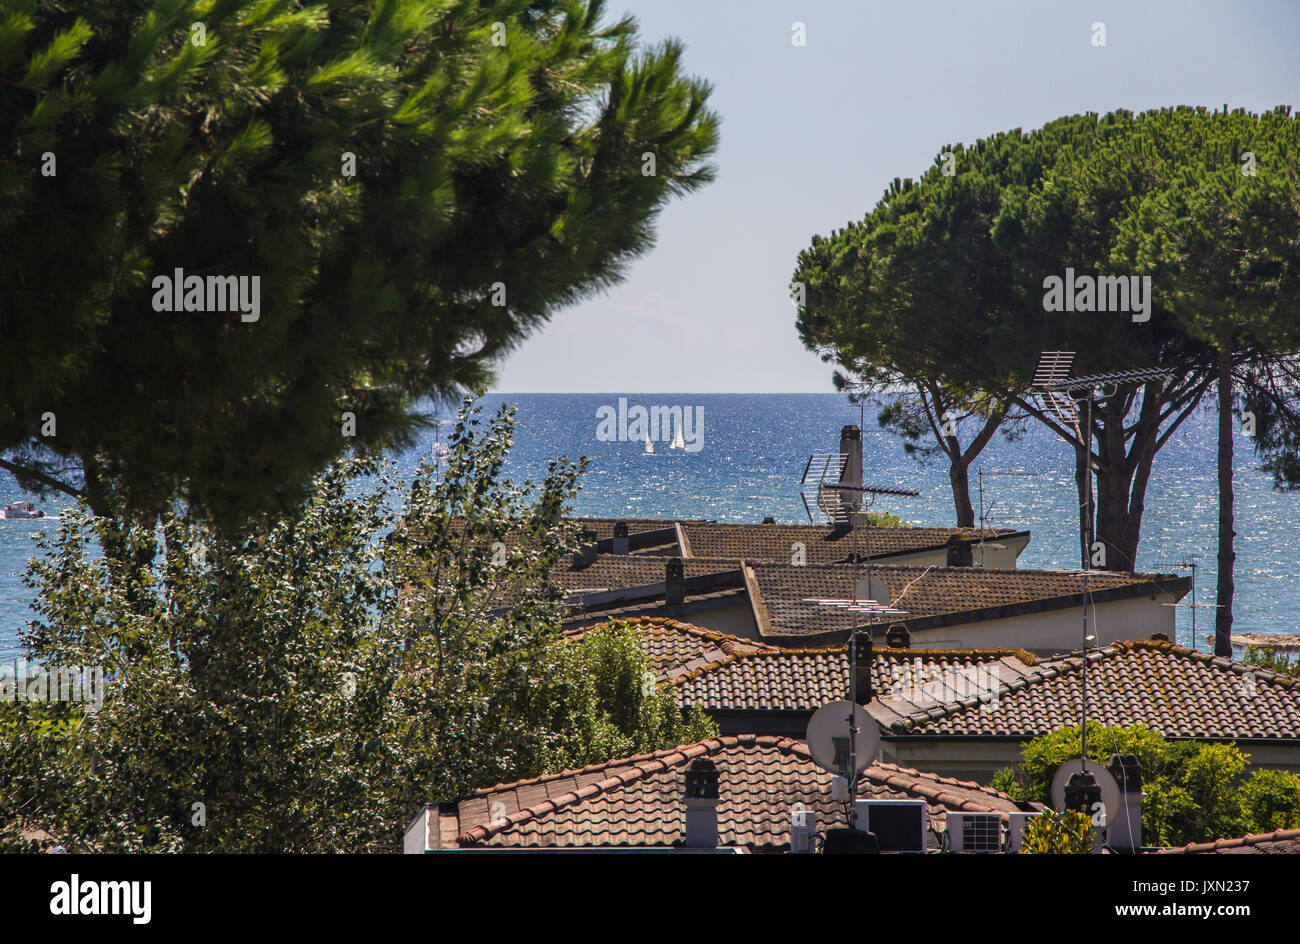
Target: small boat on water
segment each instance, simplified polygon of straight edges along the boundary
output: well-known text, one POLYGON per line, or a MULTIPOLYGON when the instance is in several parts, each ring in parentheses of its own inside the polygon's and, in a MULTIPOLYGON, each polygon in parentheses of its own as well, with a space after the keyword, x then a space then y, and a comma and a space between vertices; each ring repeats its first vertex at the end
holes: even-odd
POLYGON ((675 435, 670 445, 670 449, 675 450, 685 450, 685 444, 681 426, 679 424, 676 428, 675 435))
POLYGON ((648 431, 647 429, 645 436, 644 445, 644 451, 646 455, 654 455, 655 453, 654 447, 648 431))
POLYGON ((34 503, 30 501, 15 501, 6 506, 0 514, 5 519, 34 519, 46 517, 42 510, 37 509, 34 503))

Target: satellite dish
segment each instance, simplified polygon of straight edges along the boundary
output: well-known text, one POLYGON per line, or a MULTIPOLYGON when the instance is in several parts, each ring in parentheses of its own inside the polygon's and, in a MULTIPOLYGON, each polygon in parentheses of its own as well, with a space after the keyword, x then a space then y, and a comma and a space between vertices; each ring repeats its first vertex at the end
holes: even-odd
POLYGON ((857 729, 855 749, 856 762, 853 774, 859 773, 874 761, 880 747, 880 737, 876 723, 861 706, 845 699, 825 704, 815 712, 807 725, 806 740, 815 763, 836 774, 847 774, 850 738, 849 723, 850 715, 857 729))
POLYGON ((882 581, 874 577, 867 577, 857 583, 855 590, 855 597, 859 600, 871 600, 883 606, 889 605, 892 601, 891 593, 887 585, 882 581))
MULTIPOLYGON (((1085 770, 1094 777, 1102 792, 1102 800, 1104 817, 1103 826, 1108 828, 1119 813, 1121 801, 1119 787, 1113 776, 1100 762, 1089 759, 1085 770)), ((1062 765, 1053 778, 1051 793, 1054 808, 1059 811, 1065 808, 1065 788, 1070 777, 1074 774, 1084 771, 1084 762, 1077 758, 1062 765)))

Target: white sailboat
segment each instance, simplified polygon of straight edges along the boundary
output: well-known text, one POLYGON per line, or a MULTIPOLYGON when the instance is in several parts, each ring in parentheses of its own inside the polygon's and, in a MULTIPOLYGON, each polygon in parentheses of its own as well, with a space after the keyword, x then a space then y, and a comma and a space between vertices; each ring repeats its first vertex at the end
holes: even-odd
POLYGON ((675 432, 675 436, 670 445, 670 449, 675 450, 685 450, 685 445, 681 426, 677 425, 675 432))
POLYGON ((645 435, 645 447, 644 451, 646 455, 654 455, 655 453, 654 447, 650 437, 648 428, 645 435))

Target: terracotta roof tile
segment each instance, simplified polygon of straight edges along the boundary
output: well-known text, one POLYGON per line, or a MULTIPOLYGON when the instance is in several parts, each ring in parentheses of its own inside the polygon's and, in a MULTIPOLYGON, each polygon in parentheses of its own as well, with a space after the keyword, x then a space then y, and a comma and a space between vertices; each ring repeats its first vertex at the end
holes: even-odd
POLYGON ((742 559, 791 565, 796 544, 802 545, 804 558, 809 565, 849 561, 859 554, 867 554, 874 559, 943 548, 953 536, 972 544, 982 537, 989 541, 1028 533, 1004 529, 984 529, 921 527, 871 527, 858 532, 836 529, 829 526, 725 523, 711 522, 683 522, 682 526, 687 538, 692 555, 697 557, 742 559))
MULTIPOLYGON (((817 600, 848 601, 865 597, 865 591, 855 595, 855 588, 864 577, 863 568, 853 565, 813 565, 799 566, 754 564, 751 568, 768 621, 767 636, 780 639, 838 634, 841 639, 857 626, 901 624, 915 630, 1078 605, 1084 589, 1082 574, 1069 571, 1036 571, 969 568, 872 566, 871 575, 890 590, 890 606, 903 614, 872 614, 821 604, 817 600)), ((1188 579, 1169 575, 1108 573, 1090 575, 1089 587, 1095 601, 1165 593, 1181 597, 1190 586, 1188 579)))
MULTIPOLYGON (((786 737, 748 735, 716 738, 660 752, 638 761, 628 757, 583 770, 610 770, 610 775, 593 784, 491 822, 466 816, 467 804, 488 805, 499 801, 499 793, 515 794, 536 783, 555 783, 558 778, 550 777, 483 790, 462 801, 451 816, 460 822, 459 845, 494 846, 638 847, 679 845, 684 839, 684 772, 693 758, 706 755, 718 765, 720 777, 719 838, 722 846, 744 846, 756 851, 778 851, 789 847, 789 814, 796 803, 818 811, 821 829, 841 823, 842 807, 830 800, 831 774, 815 765, 805 745, 786 737)), ((1019 808, 1012 800, 988 787, 877 762, 863 773, 860 792, 864 796, 927 799, 933 832, 941 832, 947 810, 965 809, 1006 814, 1019 808)))
POLYGON ((673 619, 660 617, 635 617, 622 620, 611 620, 604 623, 567 632, 564 638, 577 641, 592 632, 607 626, 620 626, 632 631, 642 643, 656 675, 662 679, 675 679, 689 672, 728 658, 731 654, 758 651, 778 651, 776 647, 740 637, 706 629, 673 619))
POLYGON ((1159 854, 1300 854, 1300 829, 1286 829, 1264 834, 1255 834, 1229 839, 1220 839, 1214 842, 1195 843, 1183 846, 1163 848, 1154 851, 1159 854))
MULTIPOLYGON (((1088 685, 1090 718, 1102 724, 1126 726, 1143 722, 1168 737, 1237 740, 1300 739, 1300 681, 1243 663, 1194 652, 1165 641, 1119 642, 1089 653, 1088 685)), ((1075 653, 1043 661, 1025 672, 1022 678, 997 690, 996 697, 977 705, 951 702, 892 721, 890 728, 894 734, 928 736, 995 735, 1033 738, 1066 724, 1077 723, 1081 708, 1082 655, 1075 653)))

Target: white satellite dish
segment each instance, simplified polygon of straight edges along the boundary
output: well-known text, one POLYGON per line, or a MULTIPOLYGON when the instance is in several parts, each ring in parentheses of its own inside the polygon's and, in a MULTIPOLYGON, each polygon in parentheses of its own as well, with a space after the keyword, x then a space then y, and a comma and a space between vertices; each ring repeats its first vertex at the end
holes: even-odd
MULTIPOLYGON (((1119 787, 1113 776, 1100 762, 1089 759, 1086 768, 1087 772, 1093 776, 1101 789, 1104 818, 1103 827, 1109 827, 1119 813, 1121 800, 1119 787)), ((1056 773, 1052 781, 1051 794, 1054 808, 1060 811, 1065 809, 1065 790, 1068 780, 1073 774, 1081 772, 1085 769, 1082 760, 1076 758, 1062 765, 1056 773)))
POLYGON ((883 606, 889 605, 892 601, 892 595, 887 585, 882 581, 872 576, 859 580, 855 588, 855 597, 859 600, 871 600, 883 606))
POLYGON ((815 712, 807 725, 806 740, 815 763, 836 774, 847 773, 850 737, 849 722, 851 716, 857 729, 855 748, 856 763, 853 773, 857 774, 873 763, 880 748, 880 735, 874 719, 859 705, 845 699, 825 704, 815 712))

